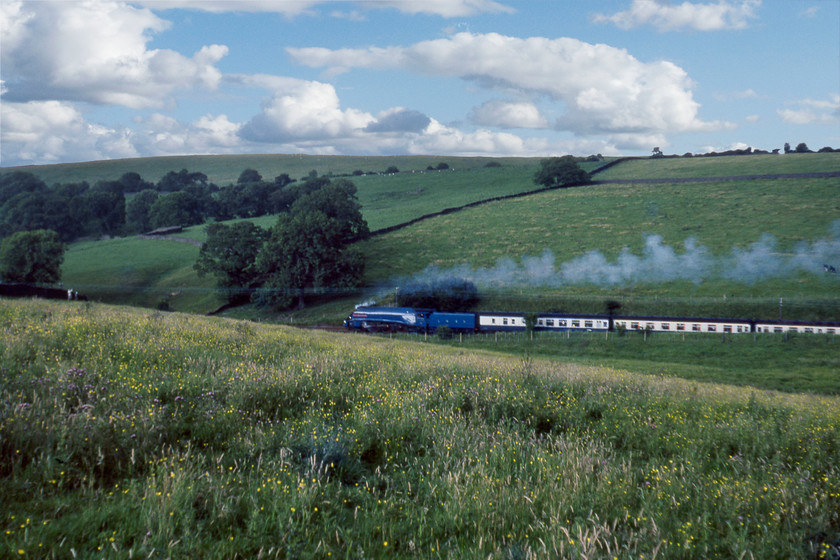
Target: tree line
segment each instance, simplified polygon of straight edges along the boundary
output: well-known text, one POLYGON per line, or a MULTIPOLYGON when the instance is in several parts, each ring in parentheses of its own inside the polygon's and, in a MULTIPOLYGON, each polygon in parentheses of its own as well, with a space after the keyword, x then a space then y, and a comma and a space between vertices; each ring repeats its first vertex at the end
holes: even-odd
POLYGON ((0 237, 4 238, 16 232, 45 229, 56 232, 62 242, 66 242, 85 237, 121 236, 146 232, 163 227, 198 225, 210 219, 221 220, 248 218, 285 212, 300 195, 313 188, 312 181, 318 179, 315 170, 300 183, 285 173, 267 182, 253 169, 244 170, 236 183, 221 187, 209 182, 205 174, 184 169, 178 172, 170 171, 156 183, 147 182, 136 172, 126 173, 116 181, 102 181, 92 185, 86 182, 48 185, 31 173, 18 171, 0 175, 0 237))

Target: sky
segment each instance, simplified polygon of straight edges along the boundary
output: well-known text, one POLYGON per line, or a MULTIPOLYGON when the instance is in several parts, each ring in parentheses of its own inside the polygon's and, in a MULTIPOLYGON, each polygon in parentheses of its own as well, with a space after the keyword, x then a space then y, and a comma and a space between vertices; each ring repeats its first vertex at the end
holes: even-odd
POLYGON ((476 156, 649 155, 656 146, 668 155, 749 148, 769 150, 806 142, 809 148, 840 147, 840 0, 343 0, 160 0, 119 2, 107 0, 0 0, 0 165, 7 166, 185 154, 292 153, 350 155, 392 155, 413 154, 476 156))

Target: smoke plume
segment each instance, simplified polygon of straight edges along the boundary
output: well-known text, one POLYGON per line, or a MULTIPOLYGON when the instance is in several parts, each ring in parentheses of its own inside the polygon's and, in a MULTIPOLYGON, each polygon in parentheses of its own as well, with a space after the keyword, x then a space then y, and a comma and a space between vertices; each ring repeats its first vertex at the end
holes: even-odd
POLYGON ((455 277, 471 281, 481 289, 529 286, 536 287, 557 287, 586 284, 604 287, 662 283, 672 281, 690 281, 698 284, 714 278, 724 278, 738 283, 748 284, 801 272, 825 275, 824 264, 840 269, 840 219, 831 226, 831 237, 811 242, 803 242, 787 253, 781 252, 773 235, 765 234, 757 241, 744 248, 734 247, 727 255, 716 256, 693 238, 686 239, 679 250, 665 244, 660 235, 647 235, 641 254, 634 254, 627 247, 612 261, 599 251, 592 251, 568 261, 558 264, 552 251, 546 249, 540 256, 524 256, 518 261, 508 257, 499 259, 493 267, 474 268, 467 264, 445 269, 433 266, 410 278, 396 279, 397 285, 418 281, 433 282, 455 277))

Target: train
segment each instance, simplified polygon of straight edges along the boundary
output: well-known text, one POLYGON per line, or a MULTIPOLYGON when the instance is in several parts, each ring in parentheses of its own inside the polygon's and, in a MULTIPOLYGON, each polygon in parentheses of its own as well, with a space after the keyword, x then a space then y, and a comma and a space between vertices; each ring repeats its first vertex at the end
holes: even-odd
POLYGON ((644 316, 629 316, 598 314, 538 313, 531 316, 522 312, 499 312, 491 311, 469 312, 440 312, 433 309, 402 307, 365 307, 356 308, 343 323, 348 330, 362 332, 401 332, 434 334, 444 327, 450 332, 462 334, 527 331, 529 318, 533 321, 532 329, 536 332, 605 332, 618 331, 656 333, 717 333, 722 334, 755 333, 798 333, 840 335, 840 322, 819 322, 688 317, 644 316))

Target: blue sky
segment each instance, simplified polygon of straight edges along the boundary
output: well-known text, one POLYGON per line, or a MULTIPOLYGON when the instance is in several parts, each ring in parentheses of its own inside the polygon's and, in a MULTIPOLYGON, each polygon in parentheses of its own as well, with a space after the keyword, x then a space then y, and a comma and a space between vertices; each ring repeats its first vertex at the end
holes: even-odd
POLYGON ((655 145, 667 153, 698 153, 748 147, 770 150, 805 141, 811 149, 840 145, 840 0, 612 0, 608 1, 404 0, 342 1, 295 0, 1 1, 0 6, 0 162, 4 166, 197 153, 299 153, 359 155, 417 154, 515 156, 650 154, 655 145))

